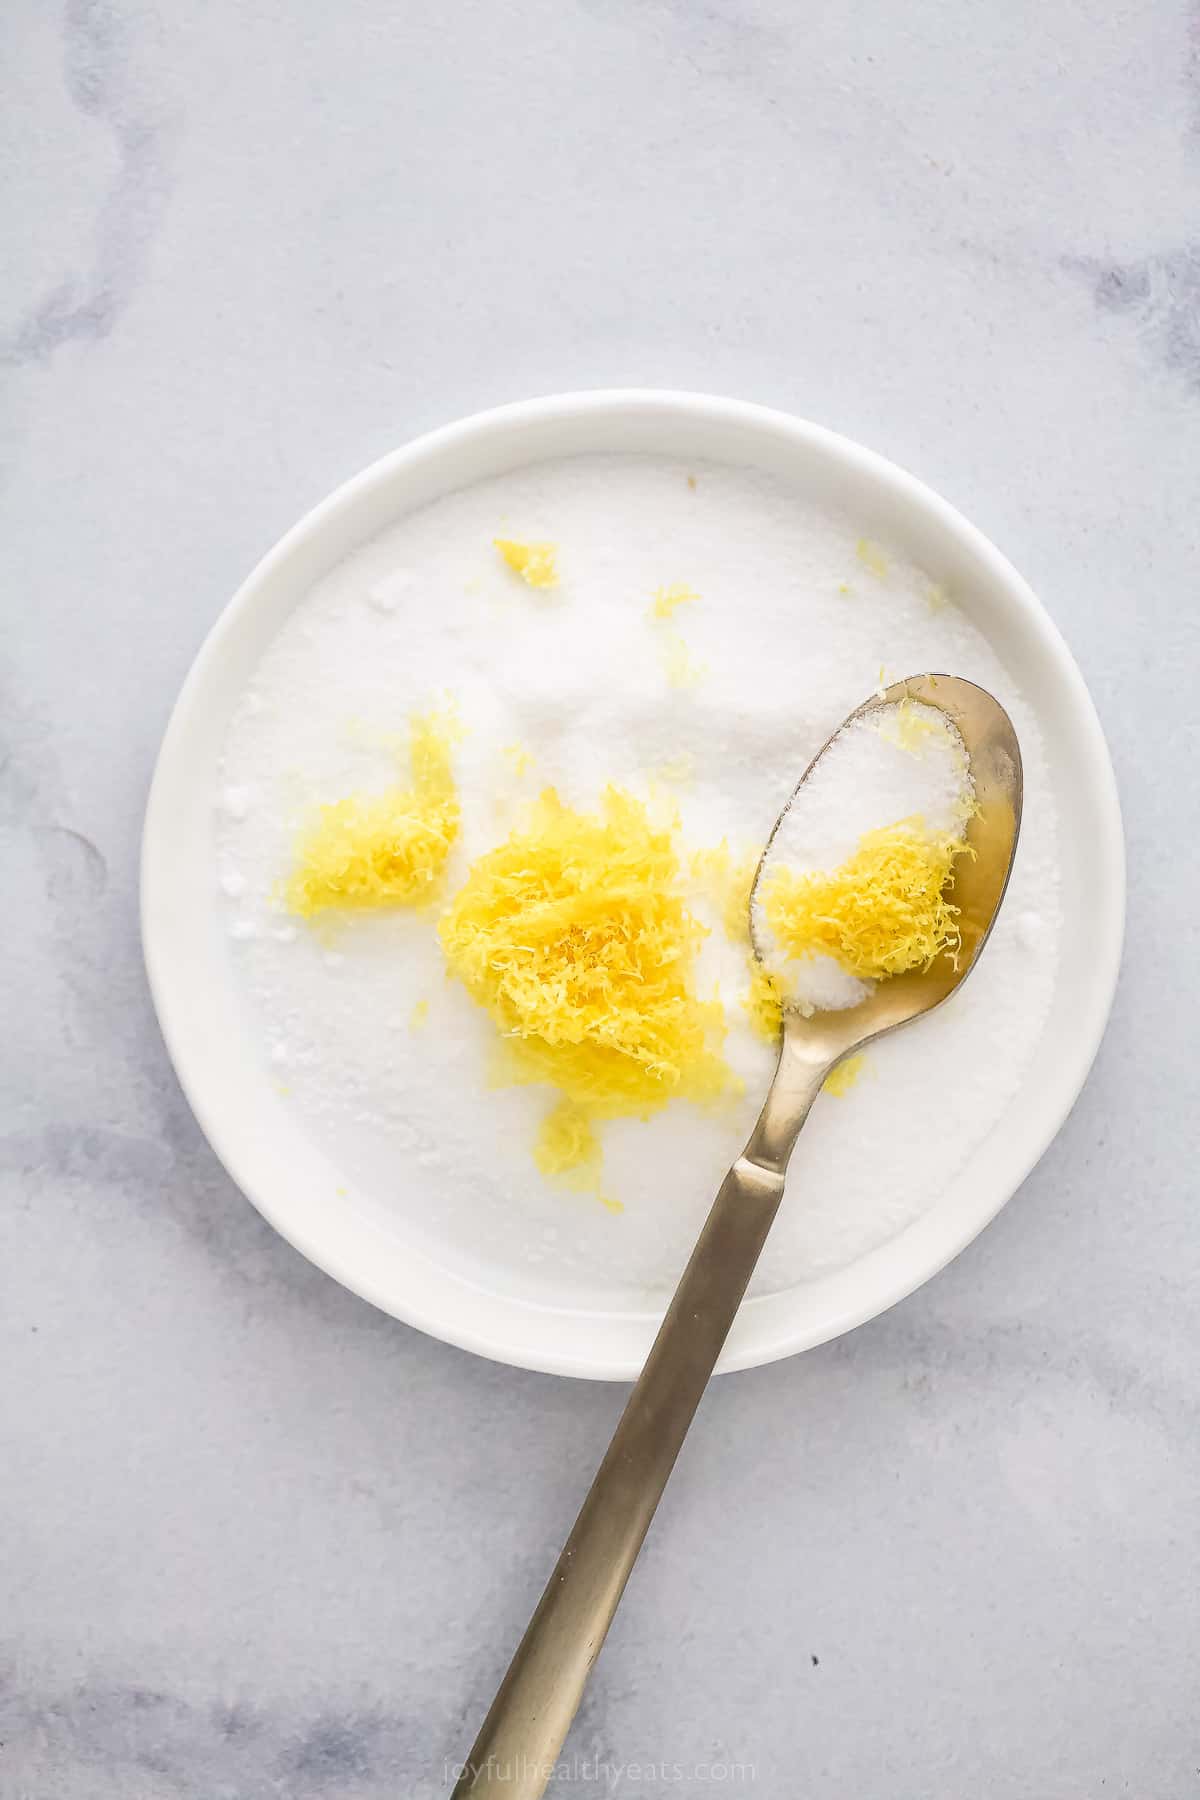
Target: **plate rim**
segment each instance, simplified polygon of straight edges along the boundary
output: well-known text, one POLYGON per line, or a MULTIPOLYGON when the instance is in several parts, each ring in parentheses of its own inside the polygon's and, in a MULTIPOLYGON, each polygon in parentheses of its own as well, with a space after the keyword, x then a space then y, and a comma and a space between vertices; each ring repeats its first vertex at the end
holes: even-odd
MULTIPOLYGON (((235 1166, 239 1161, 199 1085, 171 990, 172 954, 156 924, 163 867, 163 828, 170 787, 187 761, 187 732, 192 711, 221 656, 224 640, 267 581, 301 547, 324 536, 333 522, 377 487, 481 434, 622 412, 703 415, 710 421, 791 437, 872 479, 905 505, 924 512, 964 545, 1008 591, 1036 632, 1070 703, 1074 729, 1083 736, 1097 814, 1092 843, 1108 878, 1100 884, 1101 912, 1095 923, 1103 952, 1092 967, 1086 1005, 1076 1020, 1072 1066, 1058 1069, 1061 1096, 1054 1121, 1033 1137, 1014 1177, 992 1205, 963 1210, 961 1229, 941 1232, 936 1250, 917 1270, 890 1281, 863 1281, 864 1299, 825 1317, 817 1329, 778 1321, 779 1306, 796 1288, 745 1302, 717 1372, 759 1366, 828 1341, 888 1310, 940 1272, 977 1237, 1016 1192, 1061 1129, 1081 1092, 1101 1043, 1115 994, 1123 945, 1126 896, 1125 847, 1118 790, 1108 748, 1094 702, 1066 641, 1028 583, 985 534, 930 486, 881 454, 820 424, 761 404, 685 390, 637 387, 584 389, 521 400, 477 412, 426 432, 378 458, 332 490, 297 520, 252 568, 213 623, 196 653, 168 718, 150 786, 142 835, 139 898, 143 955, 157 1019, 176 1077, 210 1147, 239 1190, 294 1248, 342 1285, 388 1314, 441 1340, 508 1365, 576 1377, 627 1381, 637 1373, 642 1353, 619 1358, 532 1350, 472 1328, 468 1312, 450 1320, 409 1294, 400 1302, 360 1268, 350 1267, 327 1242, 317 1243, 235 1166)), ((852 1265, 859 1270, 887 1260, 895 1245, 920 1227, 921 1220, 852 1265)), ((635 1334, 650 1314, 624 1314, 635 1334)), ((555 1311, 524 1300, 519 1305, 537 1312, 555 1311)))

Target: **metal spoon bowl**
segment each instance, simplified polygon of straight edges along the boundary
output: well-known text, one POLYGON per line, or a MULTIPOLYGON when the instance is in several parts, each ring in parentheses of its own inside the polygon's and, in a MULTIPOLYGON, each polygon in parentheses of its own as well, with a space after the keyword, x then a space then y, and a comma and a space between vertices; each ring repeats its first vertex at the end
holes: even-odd
POLYGON ((806 1112, 793 1124, 794 1089, 806 1086, 810 1070, 820 1070, 818 1088, 834 1065, 874 1040, 940 1005, 963 983, 981 952, 1006 891, 1019 832, 1023 789, 1021 755, 1015 731, 1006 712, 989 692, 961 677, 923 673, 880 690, 844 720, 809 765, 770 833, 750 892, 750 927, 756 955, 762 960, 762 947, 757 940, 755 897, 776 835, 797 794, 832 742, 851 722, 907 698, 941 709, 955 726, 967 749, 977 806, 965 835, 970 854, 956 863, 954 894, 961 940, 955 954, 942 953, 929 968, 881 980, 856 1007, 804 1016, 794 1009, 786 1010, 779 1067, 745 1154, 760 1162, 765 1154, 782 1172, 806 1112))
MULTIPOLYGON (((540 1800, 667 1480, 744 1294, 783 1195, 785 1169, 800 1130, 831 1068, 867 1043, 936 1008, 963 984, 983 949, 1007 887, 1019 831, 1022 801, 1021 756, 1011 721, 991 694, 962 678, 924 673, 894 684, 872 697, 843 723, 907 698, 941 709, 956 727, 968 753, 977 806, 966 833, 971 855, 956 867, 954 895, 962 941, 956 955, 940 955, 928 969, 884 979, 855 1007, 805 1016, 785 1008, 778 1068, 747 1146, 726 1176, 569 1538, 453 1790, 452 1800, 495 1794, 514 1800, 540 1800)), ((780 822, 776 823, 756 876, 756 888, 780 822)), ((809 778, 828 742, 801 779, 809 778)))

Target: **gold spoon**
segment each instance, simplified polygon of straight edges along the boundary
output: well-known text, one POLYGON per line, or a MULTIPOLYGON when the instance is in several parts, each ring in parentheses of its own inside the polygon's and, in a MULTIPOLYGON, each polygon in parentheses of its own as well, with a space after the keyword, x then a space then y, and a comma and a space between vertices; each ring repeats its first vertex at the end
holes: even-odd
MULTIPOLYGON (((536 1800, 542 1795, 674 1463, 737 1312, 783 1195, 786 1166, 800 1129, 831 1068, 862 1045, 935 1008, 963 983, 984 945, 1007 887, 1020 824, 1023 776, 1018 741, 1008 716, 991 694, 960 677, 926 674, 894 684, 866 701, 844 723, 908 697, 946 712, 967 749, 978 805, 966 833, 973 854, 957 864, 954 893, 962 942, 955 956, 941 954, 928 969, 883 979, 856 1007, 804 1016, 787 1007, 777 1070, 748 1144, 725 1178, 580 1513, 453 1791, 452 1800, 496 1794, 507 1800, 536 1800)), ((769 839, 754 882, 756 887, 771 847, 769 839)), ((807 780, 827 743, 804 774, 807 780)))

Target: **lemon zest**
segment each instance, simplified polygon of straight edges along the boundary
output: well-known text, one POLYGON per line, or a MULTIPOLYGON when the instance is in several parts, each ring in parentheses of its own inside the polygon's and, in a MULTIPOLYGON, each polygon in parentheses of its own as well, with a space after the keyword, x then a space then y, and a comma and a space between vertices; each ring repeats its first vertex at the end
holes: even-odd
POLYGON ((725 838, 718 845, 693 852, 690 862, 690 871, 693 879, 716 908, 727 937, 734 943, 749 944, 749 899, 759 859, 754 852, 735 855, 725 838))
POLYGON ((297 841, 293 869, 283 888, 283 899, 289 911, 306 919, 330 909, 355 910, 421 904, 432 898, 461 825, 451 752, 462 731, 450 710, 414 716, 409 729, 410 788, 392 787, 379 794, 353 795, 320 807, 297 841))
POLYGON ((877 579, 881 581, 888 579, 889 565, 886 555, 878 545, 866 537, 860 537, 857 542, 855 552, 858 562, 877 579))
POLYGON ((495 538, 493 544, 507 565, 529 586, 536 589, 550 589, 558 587, 557 546, 549 541, 527 542, 501 538, 495 538))
POLYGON ((519 741, 502 747, 502 753, 518 777, 522 776, 533 766, 535 758, 519 741))
MULTIPOLYGON (((880 719, 877 727, 881 736, 887 741, 915 756, 921 757, 932 740, 953 741, 943 715, 926 706, 920 705, 906 694, 895 706, 885 711, 880 719)), ((966 763, 959 749, 959 760, 966 763)))
POLYGON ((697 601, 700 597, 697 592, 684 583, 674 583, 655 589, 649 615, 652 619, 661 620, 670 618, 681 605, 697 601))
POLYGON ((569 1099, 562 1099, 543 1118, 535 1141, 534 1161, 547 1176, 562 1178, 567 1185, 579 1191, 586 1191, 598 1182, 602 1158, 601 1146, 590 1113, 569 1099))
MULTIPOLYGON (((598 815, 574 811, 548 788, 505 842, 478 859, 438 925, 447 966, 492 1018, 506 1046, 505 1079, 525 1083, 548 1083, 590 1120, 649 1115, 675 1097, 709 1103, 725 1092, 733 1078, 720 1052, 725 1018, 719 1003, 699 1000, 693 985, 695 961, 705 931, 687 907, 671 826, 653 822, 641 801, 610 786, 598 815)), ((539 1137, 538 1154, 564 1168, 590 1166, 590 1141, 573 1116, 563 1115, 539 1137)))
POLYGON ((707 665, 693 658, 685 641, 679 633, 673 632, 665 640, 662 647, 662 660, 669 685, 677 689, 690 689, 698 685, 708 672, 707 665))
POLYGON ((727 938, 745 951, 746 987, 740 1002, 755 1033, 769 1044, 777 1042, 782 1022, 782 998, 776 980, 754 953, 750 937, 749 914, 750 895, 759 861, 757 853, 749 852, 735 856, 725 838, 718 845, 694 852, 690 864, 691 875, 717 911, 727 938))
POLYGON ((854 855, 832 872, 801 873, 782 865, 770 871, 761 889, 764 915, 782 954, 790 959, 816 954, 830 955, 848 972, 861 979, 879 979, 919 967, 928 968, 940 953, 956 954, 960 944, 957 907, 947 898, 955 859, 968 850, 962 837, 930 835, 918 816, 862 835, 854 855))
POLYGON ((835 1097, 843 1097, 858 1081, 866 1062, 864 1053, 858 1053, 843 1060, 832 1070, 823 1083, 823 1091, 835 1097))
POLYGON ((749 985, 741 1003, 754 1032, 767 1043, 777 1043, 782 1025, 783 1001, 779 985, 773 974, 751 954, 749 961, 749 985))

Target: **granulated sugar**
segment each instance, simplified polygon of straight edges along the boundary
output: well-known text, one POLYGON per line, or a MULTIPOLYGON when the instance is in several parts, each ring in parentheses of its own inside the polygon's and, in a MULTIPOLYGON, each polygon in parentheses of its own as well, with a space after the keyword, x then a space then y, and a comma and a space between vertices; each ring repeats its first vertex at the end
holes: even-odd
POLYGON ((943 713, 925 704, 906 702, 872 709, 839 731, 785 810, 771 845, 771 857, 802 871, 827 870, 846 860, 864 833, 906 818, 919 817, 934 836, 949 834, 962 822, 964 802, 971 794, 969 767, 962 739, 943 713))
MULTIPOLYGON (((400 522, 317 584, 270 647, 232 720, 214 808, 214 895, 265 1064, 309 1131, 345 1174, 328 1203, 386 1210, 399 1232, 466 1277, 568 1306, 641 1306, 673 1287, 725 1168, 741 1148, 770 1079, 774 1055, 744 1019, 745 957, 702 894, 694 909, 713 928, 700 957, 703 992, 719 987, 729 1024, 725 1053, 745 1084, 745 1096, 710 1112, 679 1102, 649 1120, 619 1119, 602 1127, 606 1189, 625 1205, 618 1215, 541 1177, 530 1151, 552 1093, 489 1084, 496 1035, 490 1021, 444 973, 435 929, 439 908, 294 921, 278 898, 313 806, 393 787, 410 716, 452 702, 467 733, 453 754, 462 818, 441 896, 444 907, 472 861, 506 837, 533 796, 551 784, 569 806, 594 809, 609 782, 678 809, 681 846, 756 853, 815 750, 879 682, 933 668, 964 675, 993 690, 1009 710, 1023 744, 1026 815, 1009 897, 978 969, 950 1005, 869 1050, 862 1076, 845 1095, 820 1099, 799 1141, 788 1193, 754 1285, 762 1293, 844 1266, 895 1235, 938 1199, 1005 1109, 1031 1057, 1049 1006, 1057 967, 1056 828, 1036 721, 981 633, 890 545, 862 547, 862 522, 825 511, 779 483, 736 469, 613 456, 537 465, 448 497, 400 522), (532 589, 496 554, 494 539, 555 547, 556 587, 532 589), (659 608, 657 596, 685 589, 687 606, 659 608)), ((850 851, 863 827, 851 808, 829 822, 828 847, 850 851)))

